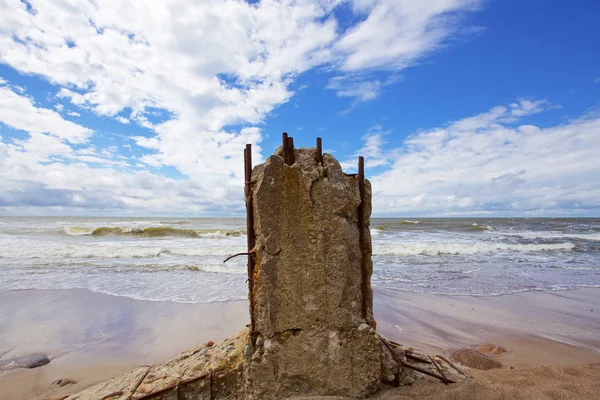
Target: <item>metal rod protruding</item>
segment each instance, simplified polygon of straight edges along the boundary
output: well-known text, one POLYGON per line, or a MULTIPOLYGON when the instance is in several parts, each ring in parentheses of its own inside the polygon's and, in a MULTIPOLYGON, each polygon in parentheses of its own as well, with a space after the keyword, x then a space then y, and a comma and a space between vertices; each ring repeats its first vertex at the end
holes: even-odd
POLYGON ((359 242, 361 254, 361 278, 362 310, 363 318, 367 319, 367 279, 365 247, 365 188, 364 165, 364 157, 359 156, 358 161, 358 180, 360 199, 360 203, 358 209, 359 242))
POLYGON ((288 147, 289 143, 288 136, 287 132, 283 132, 282 135, 283 154, 284 162, 289 165, 289 154, 288 147))
POLYGON ((317 137, 316 140, 317 163, 322 163, 323 159, 322 148, 322 139, 319 137, 317 137))
POLYGON ((253 213, 253 196, 251 184, 252 174, 252 161, 251 144, 247 144, 244 150, 245 189, 247 218, 247 237, 248 259, 248 274, 249 296, 250 318, 251 322, 250 333, 254 334, 254 317, 253 312, 254 308, 253 289, 253 278, 255 265, 255 261, 252 252, 255 246, 254 218, 253 213))

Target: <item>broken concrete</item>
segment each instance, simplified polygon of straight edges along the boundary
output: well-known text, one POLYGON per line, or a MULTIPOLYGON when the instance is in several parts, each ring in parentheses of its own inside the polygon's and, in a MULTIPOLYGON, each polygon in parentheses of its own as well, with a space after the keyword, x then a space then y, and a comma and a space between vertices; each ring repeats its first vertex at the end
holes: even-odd
MULTIPOLYGON (((252 171, 250 188, 245 195, 252 195, 255 243, 252 253, 255 265, 251 280, 251 315, 255 325, 220 343, 207 342, 162 365, 138 368, 127 375, 97 385, 69 398, 69 400, 106 399, 249 399, 264 400, 321 396, 364 398, 386 387, 410 384, 416 377, 409 363, 422 362, 413 354, 411 361, 404 356, 411 350, 381 339, 374 327, 370 281, 372 269, 369 226, 371 209, 371 186, 365 181, 364 212, 365 224, 363 246, 359 240, 358 212, 361 201, 358 178, 344 173, 335 158, 326 153, 320 162, 315 149, 294 149, 295 163, 286 165, 281 149, 252 171)), ((437 374, 440 367, 425 360, 418 368, 437 374)))

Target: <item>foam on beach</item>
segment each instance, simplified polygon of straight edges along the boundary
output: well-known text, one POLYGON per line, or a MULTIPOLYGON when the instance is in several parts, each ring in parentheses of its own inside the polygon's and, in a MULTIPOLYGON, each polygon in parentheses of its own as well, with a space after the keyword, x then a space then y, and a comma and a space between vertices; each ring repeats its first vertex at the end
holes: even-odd
MULTIPOLYGON (((0 218, 0 289, 58 288, 82 288, 110 294, 148 300, 170 300, 197 302, 244 298, 247 289, 243 276, 246 267, 246 257, 234 258, 224 264, 223 259, 246 250, 245 223, 243 219, 215 218, 210 219, 104 218, 0 218), (221 293, 218 297, 203 287, 207 285, 221 293)), ((374 218, 371 223, 374 268, 372 281, 375 285, 408 291, 460 295, 497 295, 526 291, 567 289, 600 285, 600 219, 436 219, 424 218, 380 219, 374 218)))

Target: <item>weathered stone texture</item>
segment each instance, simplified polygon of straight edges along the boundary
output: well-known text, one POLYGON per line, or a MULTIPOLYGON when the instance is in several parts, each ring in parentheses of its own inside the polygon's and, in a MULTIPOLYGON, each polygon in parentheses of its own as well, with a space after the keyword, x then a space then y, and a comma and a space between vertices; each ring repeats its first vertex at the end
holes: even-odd
POLYGON ((317 163, 315 149, 295 149, 295 164, 289 166, 284 163, 281 148, 264 163, 254 168, 250 187, 245 194, 252 193, 256 244, 253 252, 256 263, 253 278, 253 309, 254 333, 244 330, 233 337, 217 344, 210 342, 185 352, 178 357, 161 365, 136 370, 129 374, 95 386, 68 399, 190 399, 275 400, 308 396, 342 396, 348 398, 364 398, 383 388, 413 382, 414 373, 398 364, 408 365, 404 348, 383 341, 374 328, 370 279, 372 271, 369 225, 371 209, 371 185, 365 181, 365 234, 362 255, 359 240, 358 214, 360 198, 357 176, 342 173, 341 165, 330 155, 324 154, 322 163, 317 163), (363 311, 361 262, 366 268, 366 283, 365 288, 366 316, 363 311))
POLYGON ((367 180, 365 247, 367 251, 365 262, 368 269, 367 318, 362 317, 361 276, 361 256, 358 231, 358 207, 360 200, 357 177, 344 174, 339 164, 332 156, 325 153, 322 166, 317 162, 315 149, 295 149, 296 163, 291 166, 285 165, 280 151, 269 158, 264 165, 255 168, 252 174, 256 239, 256 263, 254 285, 254 318, 256 331, 268 338, 289 330, 335 329, 347 331, 372 318, 372 292, 370 286, 371 269, 369 224, 371 189, 367 180))
POLYGON ((260 341, 248 366, 249 398, 264 399, 281 398, 295 394, 341 395, 361 397, 380 388, 382 356, 381 345, 375 331, 366 324, 372 320, 370 236, 368 226, 371 207, 371 186, 366 181, 364 261, 359 242, 358 209, 361 200, 356 176, 344 174, 339 163, 329 154, 324 155, 322 164, 317 162, 315 149, 295 149, 295 164, 289 166, 284 163, 281 147, 266 163, 255 168, 252 175, 256 240, 256 262, 253 291, 255 331, 260 341), (362 314, 361 261, 367 267, 366 318, 362 314))

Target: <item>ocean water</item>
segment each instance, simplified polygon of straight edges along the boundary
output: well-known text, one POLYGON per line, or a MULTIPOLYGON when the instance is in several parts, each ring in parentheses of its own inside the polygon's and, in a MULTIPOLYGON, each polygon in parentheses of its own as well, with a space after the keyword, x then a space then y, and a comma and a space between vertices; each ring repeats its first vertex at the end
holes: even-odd
MULTIPOLYGON (((224 264, 223 260, 231 254, 246 251, 245 219, 117 218, 31 218, 9 217, 0 219, 0 290, 82 288, 108 294, 152 301, 213 302, 247 298, 246 257, 237 257, 224 264)), ((533 290, 563 290, 581 287, 600 287, 600 219, 375 219, 371 223, 374 270, 372 280, 373 285, 417 292, 463 295, 498 295, 533 290)))

